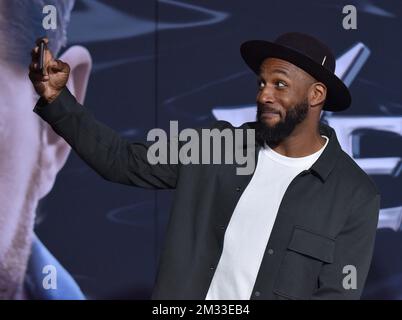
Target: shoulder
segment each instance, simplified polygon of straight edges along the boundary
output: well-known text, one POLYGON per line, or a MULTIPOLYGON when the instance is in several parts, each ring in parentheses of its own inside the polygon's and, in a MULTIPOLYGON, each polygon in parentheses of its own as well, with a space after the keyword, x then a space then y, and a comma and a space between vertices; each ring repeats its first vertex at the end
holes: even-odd
POLYGON ((352 157, 348 155, 345 151, 341 150, 340 159, 341 161, 338 162, 338 171, 341 172, 342 178, 352 189, 360 199, 364 201, 364 199, 368 200, 380 195, 380 191, 374 181, 357 163, 352 157))

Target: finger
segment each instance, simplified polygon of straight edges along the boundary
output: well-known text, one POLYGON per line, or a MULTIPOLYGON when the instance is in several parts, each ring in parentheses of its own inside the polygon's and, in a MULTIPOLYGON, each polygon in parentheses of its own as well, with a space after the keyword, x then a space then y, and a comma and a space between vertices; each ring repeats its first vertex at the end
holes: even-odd
POLYGON ((38 67, 38 63, 34 61, 33 60, 29 66, 29 71, 32 72, 37 72, 38 70, 37 71, 38 67))
POLYGON ((39 57, 39 47, 34 47, 31 51, 31 56, 32 60, 37 60, 39 57))
POLYGON ((49 80, 49 76, 47 75, 43 75, 39 69, 39 64, 36 62, 32 62, 29 66, 29 71, 30 71, 29 75, 31 80, 40 81, 47 81, 49 80))
POLYGON ((49 76, 44 76, 40 73, 30 71, 29 73, 29 77, 32 82, 35 83, 42 82, 46 82, 50 80, 49 76))
POLYGON ((37 46, 39 46, 40 42, 44 41, 43 42, 47 45, 49 42, 49 41, 47 37, 41 37, 37 39, 35 43, 36 43, 37 46))
POLYGON ((52 72, 66 72, 70 69, 69 68, 68 64, 58 59, 56 60, 51 61, 50 66, 50 70, 51 68, 52 72))

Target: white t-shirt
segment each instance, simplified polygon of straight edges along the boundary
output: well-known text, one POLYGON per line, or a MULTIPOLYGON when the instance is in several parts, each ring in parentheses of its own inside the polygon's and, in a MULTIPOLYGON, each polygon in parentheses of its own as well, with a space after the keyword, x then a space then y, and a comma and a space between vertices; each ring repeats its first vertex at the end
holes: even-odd
POLYGON ((260 150, 254 175, 238 201, 225 233, 223 249, 219 262, 207 293, 206 300, 230 300, 234 299, 241 300, 246 300, 250 299, 259 269, 276 217, 283 196, 290 182, 302 171, 310 168, 319 157, 327 145, 329 140, 326 136, 322 136, 327 140, 324 146, 316 152, 308 156, 295 158, 284 156, 274 151, 268 146, 260 150))

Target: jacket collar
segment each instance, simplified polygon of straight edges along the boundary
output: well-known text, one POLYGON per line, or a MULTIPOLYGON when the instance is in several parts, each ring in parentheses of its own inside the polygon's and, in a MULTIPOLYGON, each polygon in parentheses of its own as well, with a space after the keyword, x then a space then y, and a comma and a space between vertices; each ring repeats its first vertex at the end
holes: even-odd
MULTIPOLYGON (((318 176, 322 182, 325 182, 327 178, 335 166, 340 155, 342 151, 341 147, 337 138, 335 130, 327 124, 320 122, 319 127, 320 134, 327 136, 329 139, 328 143, 326 147, 317 160, 311 167, 309 171, 318 176)), ((257 142, 255 142, 256 160, 257 160, 259 151, 261 147, 257 142)), ((254 129, 255 122, 250 122, 246 123, 246 127, 254 129)), ((247 147, 247 143, 244 138, 244 146, 247 147)))
POLYGON ((335 130, 327 124, 320 122, 319 127, 320 134, 326 135, 329 139, 328 143, 326 147, 320 156, 310 169, 319 175, 322 181, 325 182, 325 181, 335 166, 340 155, 342 151, 341 147, 338 141, 335 130))

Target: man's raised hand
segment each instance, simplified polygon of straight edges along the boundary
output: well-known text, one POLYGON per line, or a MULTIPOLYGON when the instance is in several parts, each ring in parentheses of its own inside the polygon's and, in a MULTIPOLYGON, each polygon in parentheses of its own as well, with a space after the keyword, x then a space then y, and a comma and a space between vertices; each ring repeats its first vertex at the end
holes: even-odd
POLYGON ((31 54, 32 59, 29 68, 29 77, 34 87, 35 91, 49 103, 53 101, 60 93, 67 83, 70 71, 69 65, 60 60, 54 60, 52 55, 47 46, 48 42, 48 38, 40 38, 36 40, 36 46, 32 49, 31 54), (44 59, 43 64, 44 62, 43 70, 39 69, 40 50, 39 45, 42 40, 45 44, 44 59))

